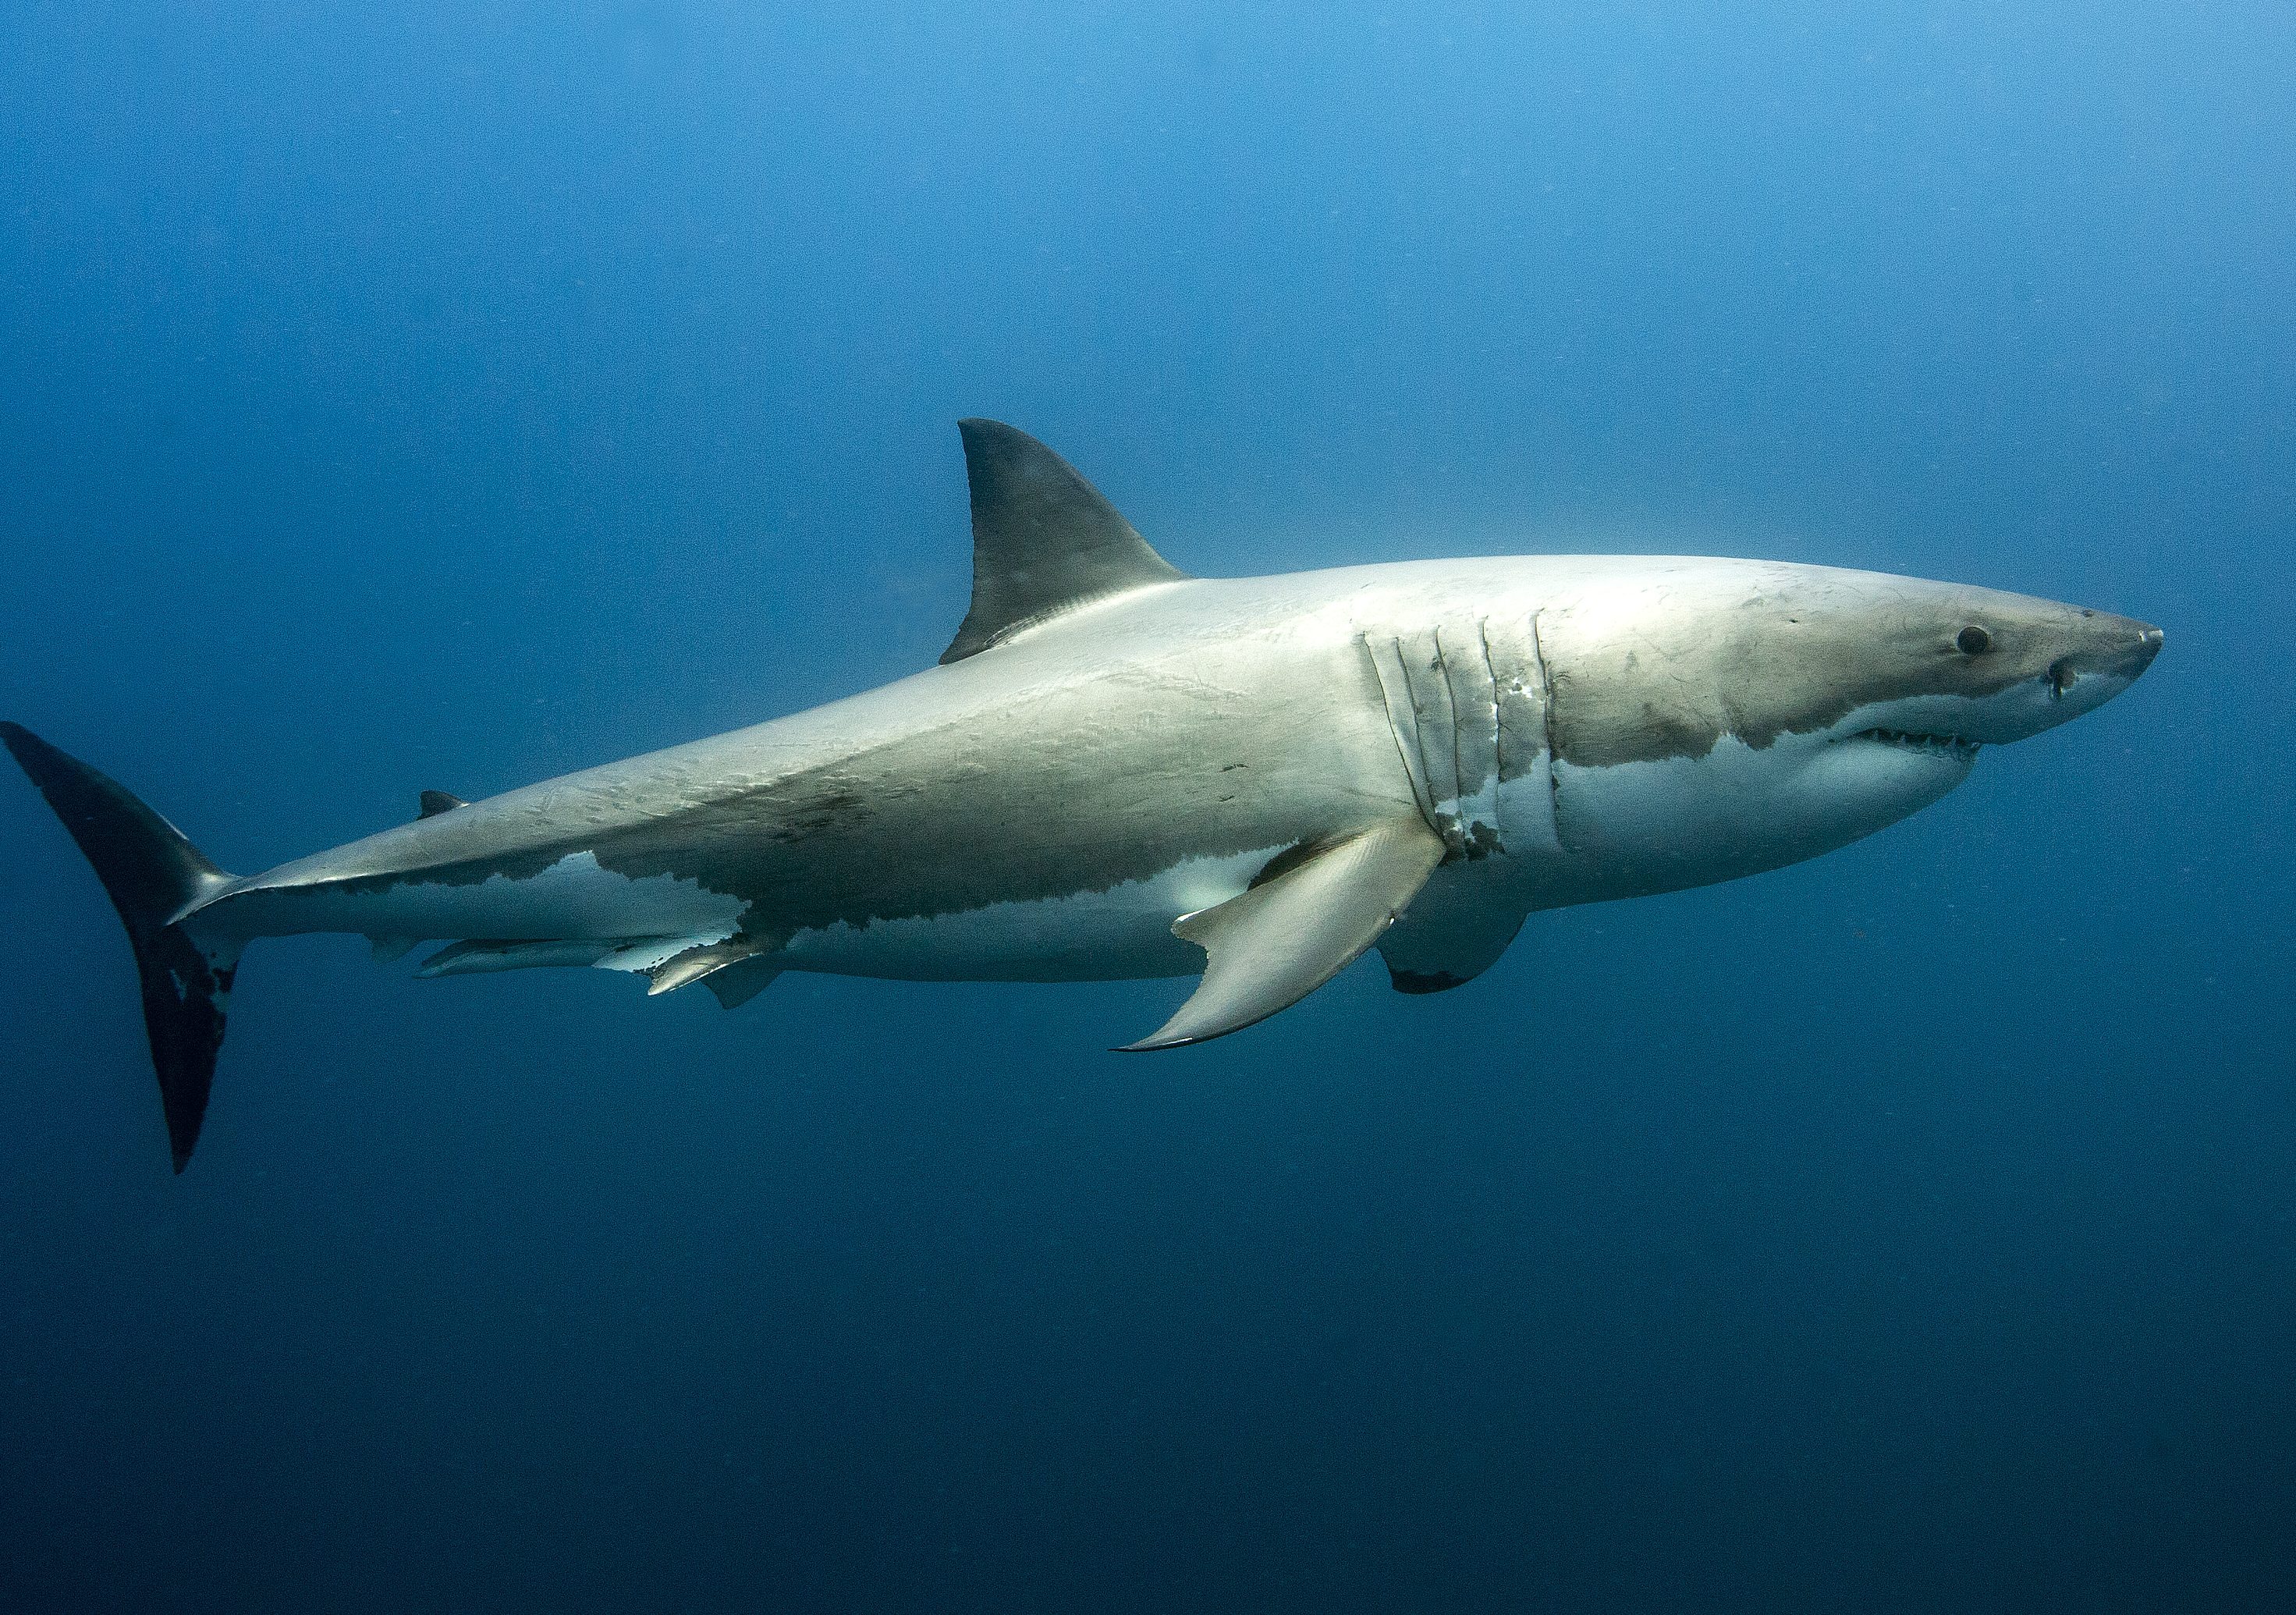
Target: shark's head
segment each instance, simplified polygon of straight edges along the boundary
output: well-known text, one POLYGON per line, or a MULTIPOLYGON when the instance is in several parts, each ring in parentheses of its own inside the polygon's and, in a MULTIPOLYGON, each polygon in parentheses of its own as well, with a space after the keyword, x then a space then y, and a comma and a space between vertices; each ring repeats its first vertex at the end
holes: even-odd
POLYGON ((2102 706, 2143 674, 2162 645, 2162 631, 2142 621, 2047 600, 1966 586, 1890 578, 1860 578, 1827 589, 1802 612, 1789 600, 1764 635, 1782 652, 1801 643, 1840 673, 1834 703, 1846 709, 1825 727, 1833 739, 1865 738, 1965 749, 2025 739, 2102 706))
POLYGON ((2033 597, 1886 575, 1746 562, 1687 563, 1644 587, 1599 596, 1553 627, 1557 808, 1566 831, 1642 890, 1693 884, 1800 860, 1871 832, 1942 797, 1966 778, 1981 747, 2022 740, 2102 706, 2142 675, 2162 644, 2161 630, 2131 619, 2033 597))
MULTIPOLYGON (((2128 688, 2147 668, 2163 644, 2162 631, 2143 621, 2052 601, 1963 586, 1901 578, 1835 575, 1831 586, 1797 605, 1790 594, 1753 633, 1780 658, 1800 651, 1802 665, 1838 682, 1815 709, 1792 709, 1812 691, 1787 695, 1773 717, 1783 725, 1781 762, 1796 771, 1803 810, 1857 835, 1895 820, 1943 795, 1967 778, 1981 747, 2021 741, 2098 708, 2128 688)), ((1756 681, 1756 690, 1791 690, 1799 679, 1756 681)))

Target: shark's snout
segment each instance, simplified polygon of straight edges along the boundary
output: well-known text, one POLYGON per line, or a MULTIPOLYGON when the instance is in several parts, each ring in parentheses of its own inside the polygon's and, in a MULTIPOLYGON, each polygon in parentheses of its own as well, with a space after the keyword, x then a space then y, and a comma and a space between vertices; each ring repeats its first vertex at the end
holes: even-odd
POLYGON ((2161 649, 2165 636, 2161 628, 2137 619, 2085 611, 2073 619, 2038 682, 2046 699, 2037 705, 2021 699, 2014 687, 1991 702, 2005 730, 1999 739, 2021 738, 2016 729, 2030 734, 2056 726, 2103 705, 2128 688, 2147 668, 2161 649))
POLYGON ((2100 613, 2084 612, 2069 643, 2049 666, 2046 678, 2054 694, 2061 698, 2084 689, 2100 701, 2124 689, 2147 668, 2162 646, 2164 635, 2161 628, 2136 619, 2100 613))
POLYGON ((2135 679, 2147 668, 2165 642, 2161 628, 2133 619, 2100 617, 2088 625, 2098 630, 2093 638, 2062 659, 2067 672, 2074 676, 2100 674, 2127 681, 2135 679))

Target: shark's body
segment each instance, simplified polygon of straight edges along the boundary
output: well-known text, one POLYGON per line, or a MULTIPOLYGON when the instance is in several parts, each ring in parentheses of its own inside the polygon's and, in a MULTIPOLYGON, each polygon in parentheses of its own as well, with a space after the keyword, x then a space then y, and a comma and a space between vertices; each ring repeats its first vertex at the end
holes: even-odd
POLYGON ((1297 1000, 1376 941, 1404 991, 1437 991, 1477 975, 1533 910, 1696 886, 1784 865, 1841 846, 1939 798, 1967 775, 1981 742, 2020 738, 2103 702, 2143 670, 2161 636, 2143 624, 2021 596, 1831 569, 1702 558, 1550 556, 1406 563, 1242 579, 1189 579, 1172 570, 1062 461, 1009 427, 966 422, 977 544, 974 608, 941 667, 804 713, 469 803, 426 791, 422 818, 250 878, 225 876, 122 789, 10 725, 4 736, 94 859, 135 939, 179 1169, 195 1136, 237 952, 254 937, 320 930, 365 932, 384 951, 447 939, 423 974, 573 963, 644 972, 657 992, 701 980, 736 1004, 785 969, 923 979, 1055 980, 1206 974, 1199 991, 1144 1048, 1193 1042, 1246 1025, 1297 1000))
POLYGON ((1204 955, 1171 933, 1174 919, 1234 897, 1277 854, 1301 843, 1419 817, 1456 845, 1457 900, 1510 929, 1531 910, 1719 881, 1809 857, 1872 831, 1960 781, 1966 755, 1876 745, 1839 750, 1823 732, 1737 758, 1744 783, 1725 805, 1676 784, 1685 770, 1719 771, 1715 734, 1685 738, 1676 756, 1571 756, 1549 742, 1581 726, 1554 706, 1553 659, 1568 684, 1590 648, 1628 633, 1649 645, 1733 596, 1872 583, 1861 576, 1736 561, 1558 557, 1376 566, 1262 578, 1169 582, 1069 614, 1008 644, 801 714, 464 804, 234 883, 207 905, 207 926, 242 939, 302 931, 357 931, 379 938, 719 943, 741 928, 771 939, 775 966, 884 977, 1054 980, 1196 974, 1204 955), (1871 810, 1796 790, 1808 767, 1871 777, 1879 793, 1871 810))

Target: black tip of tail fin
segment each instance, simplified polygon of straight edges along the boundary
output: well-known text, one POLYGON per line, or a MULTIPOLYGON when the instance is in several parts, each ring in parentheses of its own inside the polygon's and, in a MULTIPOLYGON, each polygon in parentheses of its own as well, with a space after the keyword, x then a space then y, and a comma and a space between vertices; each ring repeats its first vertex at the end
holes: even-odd
POLYGON ((149 1037, 176 1172, 184 1170, 199 1134, 224 1033, 226 1004, 236 961, 237 943, 195 938, 177 922, 232 880, 168 823, 114 781, 12 723, 0 722, 0 737, 89 860, 127 929, 137 963, 149 1037))

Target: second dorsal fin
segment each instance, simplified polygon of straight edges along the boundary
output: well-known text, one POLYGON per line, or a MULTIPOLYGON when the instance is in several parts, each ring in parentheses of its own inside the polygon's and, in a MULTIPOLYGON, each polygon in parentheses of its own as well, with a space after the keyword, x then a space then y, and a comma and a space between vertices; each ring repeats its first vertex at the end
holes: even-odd
POLYGON ((1140 587, 1184 579, 1073 467, 1041 443, 1012 427, 983 418, 959 422, 965 453, 974 538, 974 580, 970 611, 940 662, 953 662, 984 651, 1018 629, 1076 606, 1140 587))
POLYGON ((419 817, 427 818, 458 808, 469 806, 465 799, 444 791, 425 789, 419 795, 419 817))

